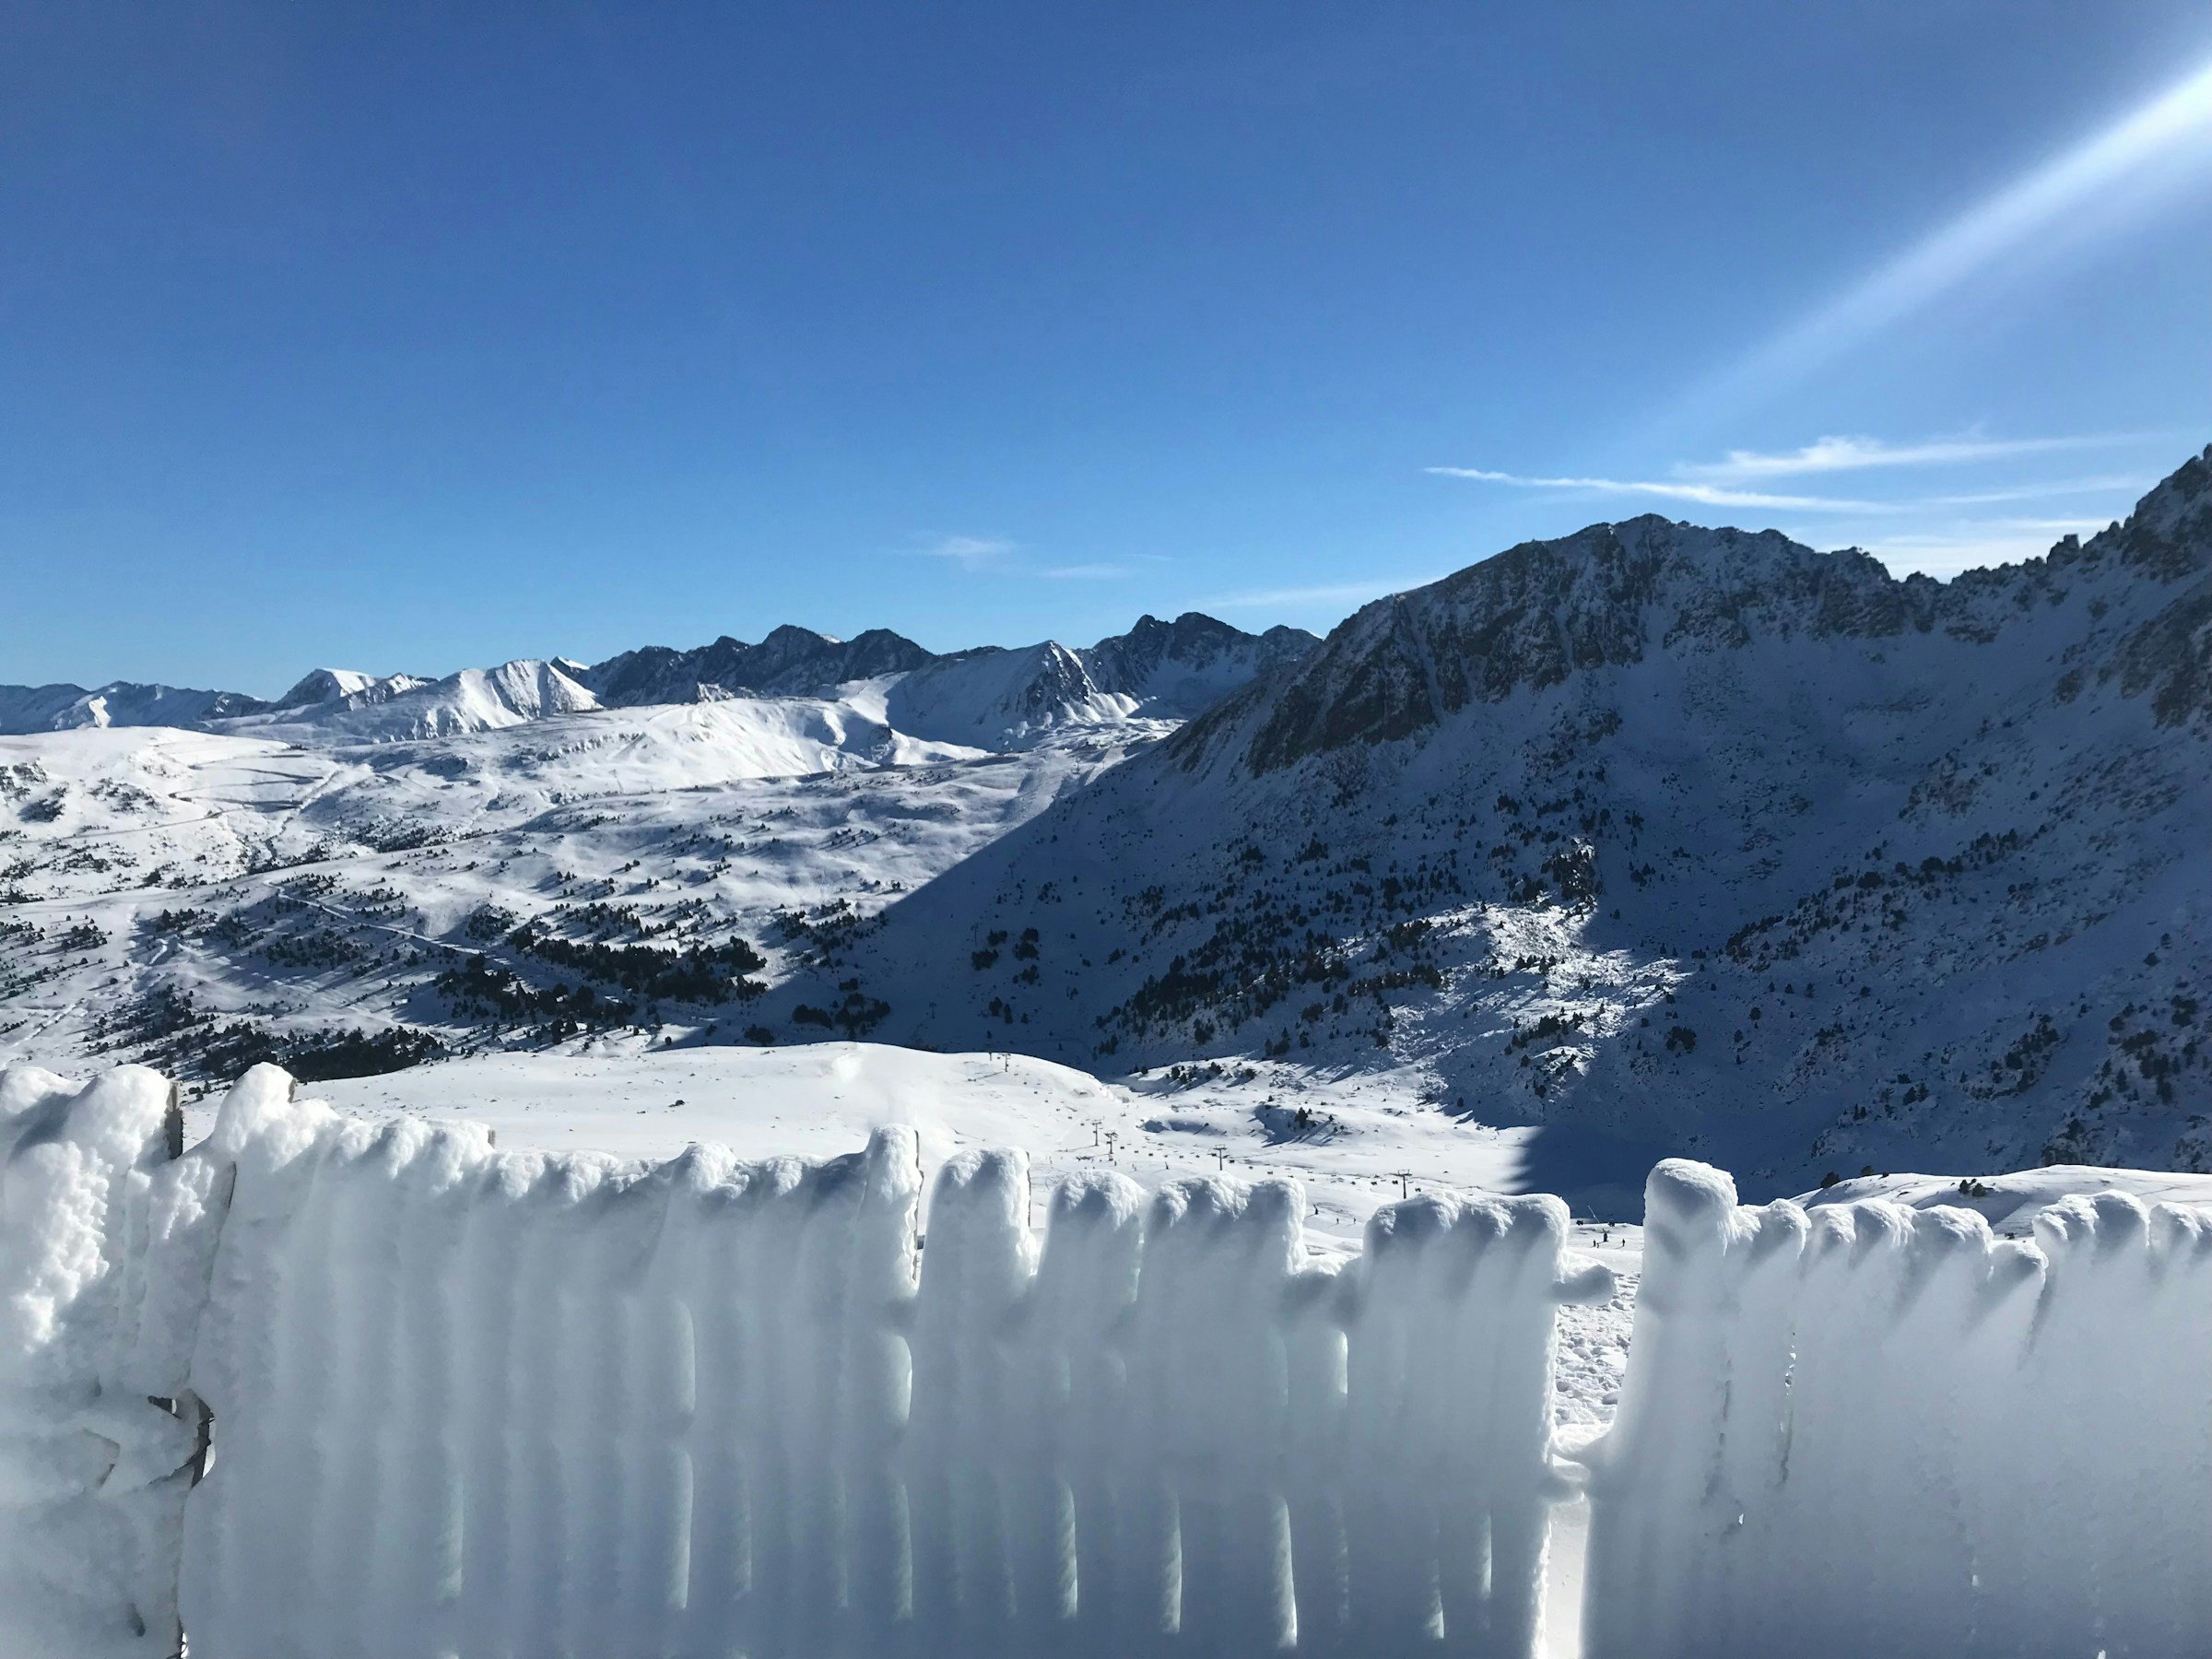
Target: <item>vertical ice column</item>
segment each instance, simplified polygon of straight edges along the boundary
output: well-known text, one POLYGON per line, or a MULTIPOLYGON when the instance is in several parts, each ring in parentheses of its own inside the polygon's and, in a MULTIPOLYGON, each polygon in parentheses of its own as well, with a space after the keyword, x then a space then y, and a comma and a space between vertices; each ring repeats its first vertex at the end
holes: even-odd
POLYGON ((1129 1344, 1132 1441, 1148 1467, 1151 1503, 1138 1516, 1136 1547, 1153 1575, 1135 1611, 1142 1623, 1128 1632, 1133 1647, 1155 1633, 1176 1632, 1182 1645, 1196 1653, 1265 1652, 1289 1644, 1296 1633, 1282 1469, 1287 1453, 1288 1393, 1282 1327, 1287 1287, 1303 1257, 1304 1193, 1291 1182, 1244 1183, 1210 1179, 1172 1182, 1157 1193, 1147 1218, 1143 1264, 1129 1344))
POLYGON ((666 1547, 668 1414, 661 1399, 665 1350, 647 1316, 648 1282, 665 1224, 669 1183, 657 1170, 626 1162, 607 1171, 576 1218, 582 1248, 569 1284, 571 1389, 564 1404, 564 1436, 575 1494, 562 1583, 564 1639, 578 1655, 616 1655, 656 1653, 665 1620, 665 1562, 648 1559, 666 1547))
POLYGON ((177 1642, 164 1551, 174 1539, 145 1489, 191 1459, 193 1438, 180 1421, 124 1384, 143 1286, 125 1268, 134 1242, 144 1240, 154 1171, 171 1158, 171 1086, 143 1067, 118 1067, 81 1090, 33 1067, 0 1071, 0 1650, 30 1653, 168 1655, 177 1642))
POLYGON ((699 1256, 700 1197, 728 1179, 729 1156, 693 1145, 676 1159, 649 1171, 631 1198, 651 1211, 650 1251, 626 1296, 621 1324, 629 1416, 624 1427, 624 1479, 617 1527, 620 1583, 631 1613, 624 1635, 632 1651, 653 1655, 680 1651, 694 1630, 688 1616, 693 1543, 699 1503, 693 1429, 699 1402, 698 1320, 692 1307, 712 1287, 699 1256))
POLYGON ((180 1598, 184 1623, 213 1652, 230 1640, 278 1655, 287 1650, 253 1638, 297 1587, 303 1567, 292 1558, 273 1571, 271 1541, 288 1542, 300 1536, 294 1501, 302 1483, 316 1479, 312 1448, 287 1442, 281 1405, 303 1361, 302 1328, 317 1327, 327 1307, 328 1287, 306 1282, 293 1242, 296 1205, 312 1176, 323 1139, 335 1131, 335 1114, 317 1103, 295 1101, 293 1079, 274 1065, 252 1068, 227 1094, 203 1153, 233 1168, 233 1193, 217 1251, 192 1366, 192 1387, 212 1411, 216 1447, 206 1478, 194 1491, 187 1507, 180 1598))
POLYGON ((2156 1612, 2146 1639, 2171 1651, 2212 1650, 2212 1209, 2160 1204, 2150 1210, 2150 1287, 2145 1325, 2161 1337, 2157 1392, 2145 1430, 2147 1441, 2161 1449, 2151 1473, 2156 1487, 2147 1497, 2161 1522, 2143 1536, 2143 1604, 2156 1612))
POLYGON ((1867 1335, 1886 1362, 1877 1376, 1886 1397, 1870 1436, 1879 1443, 1876 1477, 1863 1497, 1877 1513, 1878 1594, 1866 1602, 1858 1629, 1867 1642, 1899 1652, 1917 1646, 1942 1653, 1971 1653, 1977 1624, 1977 1542, 1985 1527, 1983 1497, 1969 1442, 1972 1420, 1988 1406, 1987 1384, 2018 1361, 2018 1349, 1991 1351, 1983 1343, 1995 1330, 1981 1319, 1993 1264, 1994 1240, 1985 1218, 1970 1210, 1940 1207, 1907 1212, 1902 1279, 1894 1307, 1876 1310, 1880 1327, 1867 1335))
POLYGON ((520 1267, 511 1359, 514 1432, 508 1493, 507 1606, 502 1625, 514 1653, 591 1657, 575 1640, 576 1589, 570 1566, 595 1545, 601 1494, 593 1488, 597 1442, 606 1427, 595 1420, 600 1342, 588 1293, 606 1187, 622 1171, 615 1160, 589 1155, 566 1155, 548 1159, 542 1178, 528 1188, 521 1218, 520 1267))
POLYGON ((700 1656, 728 1653, 741 1632, 751 1560, 751 1469, 747 1441, 747 1401, 756 1387, 759 1363, 744 1340, 742 1312, 748 1250, 747 1197, 755 1181, 772 1185, 777 1167, 742 1165, 720 1149, 694 1147, 680 1160, 670 1201, 669 1249, 680 1252, 689 1336, 690 1411, 684 1434, 693 1491, 688 1545, 688 1575, 676 1652, 700 1656))
MULTIPOLYGON (((1891 1373, 1897 1357, 1887 1338, 1903 1283, 1910 1230, 1906 1213, 1891 1204, 1867 1203, 1823 1209, 1814 1217, 1807 1241, 1792 1395, 1788 1474, 1780 1502, 1796 1519, 1787 1526, 1801 1541, 1794 1581, 1771 1593, 1765 1615, 1748 1630, 1729 1632, 1728 1653, 1747 1653, 1779 1629, 1799 1629, 1808 1620, 1817 1644, 1848 1638, 1868 1617, 1887 1552, 1888 1506, 1877 1495, 1893 1474, 1878 1465, 1898 1440, 1888 1405, 1897 1390, 1891 1373)), ((1703 1529, 1695 1541, 1709 1551, 1727 1541, 1703 1529)), ((1758 1518, 1755 1542, 1777 1524, 1771 1515, 1758 1518)))
POLYGON ((1724 1417, 1711 1482, 1695 1516, 1685 1521, 1700 1542, 1690 1578, 1677 1592, 1683 1610, 1683 1640, 1690 1652, 1710 1651, 1771 1604, 1777 1571, 1796 1575, 1808 1569, 1789 1551, 1774 1526, 1748 1529, 1746 1518, 1769 1514, 1775 1505, 1787 1464, 1791 1428, 1789 1386, 1807 1218, 1796 1205, 1783 1201, 1762 1207, 1735 1211, 1720 1274, 1727 1326, 1723 1341, 1724 1417))
POLYGON ((1347 1295, 1356 1276, 1346 1276, 1344 1258, 1308 1260, 1292 1277, 1285 1296, 1284 1329, 1287 1424, 1283 1489, 1290 1531, 1298 1651, 1302 1653, 1332 1654, 1341 1651, 1349 1611, 1345 1520, 1347 1295))
POLYGON ((302 1653, 319 1642, 330 1654, 415 1654, 427 1653, 426 1608, 389 1576, 417 1542, 401 1535, 420 1520, 405 1509, 413 1435, 404 1418, 403 1375, 417 1357, 407 1354, 402 1312, 430 1286, 410 1283, 399 1270, 404 1194, 413 1163, 429 1142, 431 1130, 419 1119, 400 1118, 380 1123, 348 1122, 328 1141, 304 1205, 303 1218, 316 1228, 327 1323, 320 1371, 300 1375, 286 1417, 317 1444, 319 1478, 299 1494, 297 1516, 306 1554, 290 1634, 302 1653))
POLYGON ((1688 1160, 1668 1159, 1655 1167, 1647 1182, 1643 1273, 1631 1332, 1631 1356, 1615 1424, 1606 1438, 1589 1450, 1592 1512, 1585 1569, 1584 1647, 1588 1659, 1669 1659, 1687 1653, 1686 1611, 1676 1593, 1696 1572, 1697 1545, 1689 1525, 1713 1479, 1727 1416, 1726 1352, 1729 1334, 1724 1261, 1739 1222, 1734 1182, 1724 1172, 1688 1160))
POLYGON ((1058 1571, 1036 1559, 1053 1541, 1039 1535, 1039 1505, 1028 1501, 1022 1452, 1037 1450, 1032 1402, 1018 1396, 1014 1325, 1026 1302, 1037 1255, 1028 1223, 1030 1192, 1027 1159, 1018 1153, 974 1152, 956 1157, 940 1170, 932 1196, 921 1281, 913 1308, 912 1411, 907 1424, 905 1465, 914 1541, 912 1616, 924 1652, 977 1656, 1011 1652, 1018 1620, 1036 1625, 1043 1608, 1021 1605, 1019 1592, 1042 1599, 1058 1571))
POLYGON ((2045 1260, 2036 1246, 2005 1239, 1989 1244, 1985 1274, 1955 1338, 1960 1348, 1955 1367, 1961 1380, 1957 1433, 1960 1484, 1958 1501, 1970 1543, 1969 1593, 1959 1598, 1969 1625, 1957 1651, 1971 1659, 2031 1653, 2052 1632, 2039 1628, 2033 1605, 2041 1592, 2027 1577, 2050 1511, 2041 1500, 2031 1495, 2041 1459, 2021 1456, 2021 1445, 2034 1443, 2035 1408, 2028 1347, 2044 1282, 2045 1260))
POLYGON ((1056 1640, 1074 1653, 1118 1658, 1128 1653, 1136 1601, 1129 1544, 1146 1480, 1135 1471, 1127 1417, 1128 1373, 1123 1341, 1137 1292, 1142 1262, 1144 1192, 1135 1182, 1112 1171, 1073 1176, 1055 1188, 1033 1290, 1028 1337, 1029 1383, 1045 1428, 1045 1461, 1023 1475, 1039 1508, 1053 1511, 1046 1525, 1061 1582, 1049 1587, 1046 1613, 1074 1619, 1075 1641, 1056 1640))
MULTIPOLYGON (((2050 1268, 2030 1360, 2037 1411, 2059 1492, 2064 1528, 2047 1528, 2035 1561, 2046 1593, 2038 1598, 2046 1630, 2061 1631, 2085 1650, 2127 1654, 2193 1651, 2212 1636, 2212 1630, 2176 1630, 2174 1599, 2159 1589, 2171 1576, 2153 1536, 2204 1505, 2202 1490, 2170 1492, 2164 1472, 2201 1421, 2206 1397, 2203 1379, 2176 1376, 2171 1363, 2175 1332, 2151 1323, 2161 1288, 2155 1271, 2149 1213, 2140 1202, 2123 1193, 2071 1197, 2040 1213, 2034 1230, 2050 1268), (2169 1498, 2182 1506, 2179 1517, 2169 1512, 2169 1498)), ((2207 1288, 2199 1285, 2198 1320, 2207 1288)))
POLYGON ((1559 1200, 1430 1197, 1390 1206, 1371 1219, 1348 1333, 1346 1509, 1353 1648, 1392 1654, 1421 1649, 1472 1654, 1525 1655, 1535 1649, 1550 1488, 1551 1346, 1568 1215, 1559 1200))
POLYGON ((454 1651, 476 1659, 500 1659, 513 1653, 513 1617, 521 1603, 512 1578, 519 1557, 515 1540, 526 1523, 519 1512, 525 1427, 519 1415, 518 1333, 532 1312, 523 1306, 525 1241, 534 1190, 553 1179, 551 1160, 541 1154, 506 1154, 490 1156, 458 1198, 467 1212, 453 1261, 454 1389, 452 1415, 460 1488, 458 1588, 447 1624, 454 1651))
POLYGON ((904 1504, 891 1450, 905 1410, 908 1359, 897 1326, 912 1285, 920 1158, 911 1129, 878 1130, 865 1152, 811 1168, 771 1166, 746 1191, 739 1332, 747 1384, 742 1413, 749 1520, 749 1567, 738 1625, 746 1652, 764 1655, 881 1652, 883 1624, 903 1606, 906 1576, 904 1504))
POLYGON ((843 1231, 834 1236, 845 1251, 843 1300, 836 1307, 838 1410, 835 1430, 843 1523, 837 1545, 843 1563, 845 1651, 867 1659, 882 1653, 911 1608, 912 1574, 908 1502, 899 1446, 910 1412, 912 1360, 904 1330, 916 1294, 921 1176, 918 1135, 908 1127, 875 1131, 860 1163, 861 1184, 843 1231))
POLYGON ((816 1384, 797 1329, 796 1259, 811 1171, 795 1159, 763 1162, 736 1194, 721 1230, 731 1238, 725 1253, 730 1277, 724 1301, 734 1327, 725 1347, 736 1362, 723 1375, 731 1397, 726 1409, 735 1427, 743 1485, 740 1500, 729 1507, 733 1548, 728 1559, 736 1616, 730 1629, 739 1651, 772 1655, 785 1653, 798 1566, 798 1465, 790 1428, 816 1384))
POLYGON ((392 1631, 407 1631, 406 1651, 427 1656, 454 1651, 462 1630, 460 1600, 465 1582, 466 1465, 474 1382, 468 1330, 477 1310, 468 1271, 467 1235, 479 1214, 486 1171, 494 1159, 487 1133, 473 1124, 431 1125, 403 1159, 397 1143, 384 1153, 399 1181, 393 1197, 391 1266, 399 1297, 390 1329, 394 1356, 389 1396, 372 1415, 376 1436, 371 1455, 384 1462, 383 1501, 374 1522, 366 1589, 371 1618, 392 1631))

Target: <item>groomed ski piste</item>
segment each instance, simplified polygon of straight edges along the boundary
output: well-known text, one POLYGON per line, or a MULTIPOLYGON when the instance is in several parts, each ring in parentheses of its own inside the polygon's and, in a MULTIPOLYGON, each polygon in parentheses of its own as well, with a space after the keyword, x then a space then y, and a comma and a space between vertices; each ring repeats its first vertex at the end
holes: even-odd
MULTIPOLYGON (((2006 1178, 1879 1177, 1747 1208, 1723 1171, 1670 1159, 1649 1174, 1646 1232, 1601 1227, 1617 1274, 1558 1198, 1438 1177, 1339 1226, 1288 1165, 1179 1171, 1107 1130, 1109 1092, 1081 1074, 995 1055, 904 1055, 848 1044, 796 1054, 732 1054, 723 1073, 683 1053, 563 1076, 508 1057, 313 1091, 266 1065, 188 1113, 166 1077, 132 1066, 77 1080, 21 1065, 0 1074, 0 1652, 235 1654, 2191 1654, 2212 1636, 2212 1182, 2146 1172, 2051 1170, 2006 1178), (1630 1324, 1623 1374, 1574 1376, 1573 1321, 1630 1324)), ((1344 1169, 1333 1201, 1353 1204, 1369 1176, 1344 1169)))

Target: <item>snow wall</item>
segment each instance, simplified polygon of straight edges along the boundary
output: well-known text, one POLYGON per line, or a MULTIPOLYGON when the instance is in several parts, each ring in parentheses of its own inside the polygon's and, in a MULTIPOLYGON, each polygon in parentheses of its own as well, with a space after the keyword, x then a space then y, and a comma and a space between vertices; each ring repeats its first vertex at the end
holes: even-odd
POLYGON ((1735 1655, 2161 1656, 2212 1654, 2212 1212, 2111 1194, 2069 1198, 2040 1212, 2033 1243, 1998 1240, 1976 1213, 1871 1201, 1807 1212, 1791 1202, 1740 1208, 1727 1174, 1673 1159, 1655 1169, 1647 1186, 1644 1265, 1618 1418, 1593 1450, 1583 1636, 1588 1659, 1732 1659, 1735 1655))
POLYGON ((1187 1180, 1151 1194, 1109 1172, 1056 1187, 1040 1239, 1020 1154, 967 1154, 938 1171, 922 1237, 919 1154, 911 1132, 888 1129, 847 1159, 745 1164, 701 1147, 661 1166, 499 1151, 469 1125, 343 1118, 260 1066, 231 1090, 206 1141, 180 1155, 172 1090, 153 1073, 125 1067, 80 1090, 22 1067, 0 1075, 0 1656, 175 1653, 180 1615, 195 1659, 543 1655, 979 1656, 1536 1652, 1548 1502, 1564 1489, 1550 1448, 1554 1313, 1561 1299, 1609 1293, 1603 1271, 1563 1279, 1566 1210, 1556 1198, 1420 1198, 1379 1211, 1357 1259, 1309 1257, 1296 1185, 1187 1180))

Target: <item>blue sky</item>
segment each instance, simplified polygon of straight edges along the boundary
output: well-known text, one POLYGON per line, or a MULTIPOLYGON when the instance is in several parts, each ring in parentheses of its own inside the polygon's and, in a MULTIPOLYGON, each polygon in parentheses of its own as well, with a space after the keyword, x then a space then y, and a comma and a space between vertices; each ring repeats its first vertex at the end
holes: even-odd
POLYGON ((2197 0, 1874 0, 1859 5, 1618 0, 1229 6, 1159 6, 10 7, 0 29, 0 680, 154 678, 273 693, 315 664, 414 671, 761 632, 785 619, 840 633, 888 625, 937 648, 1116 632, 1145 609, 1325 628, 1370 595, 1440 575, 1518 541, 1647 511, 1782 530, 1942 573, 2100 524, 2212 435, 2212 18, 2197 0))

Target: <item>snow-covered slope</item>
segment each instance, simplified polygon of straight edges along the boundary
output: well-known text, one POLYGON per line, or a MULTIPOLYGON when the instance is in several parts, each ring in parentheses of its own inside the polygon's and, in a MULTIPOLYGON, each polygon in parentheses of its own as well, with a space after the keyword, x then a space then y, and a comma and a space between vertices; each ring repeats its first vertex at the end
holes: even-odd
POLYGON ((569 714, 479 732, 409 740, 294 743, 263 731, 89 730, 0 740, 0 1057, 69 1065, 93 1054, 150 1058, 206 1077, 314 1048, 322 1076, 418 1061, 442 1047, 653 1039, 645 1029, 746 1030, 750 976, 818 959, 903 890, 924 884, 1127 751, 1097 736, 1003 757, 919 741, 866 720, 848 705, 802 699, 747 699, 569 714))
POLYGON ((1367 606, 1301 663, 1230 697, 1175 736, 894 908, 852 966, 895 1011, 882 1034, 959 1047, 995 1041, 1081 1064, 1161 1064, 1194 1053, 1318 1068, 1414 1067, 1425 1099, 1498 1121, 1640 1138, 1735 1163, 1751 1190, 1798 1190, 1823 1173, 1909 1162, 2212 1164, 2201 1019, 2211 976, 2203 850, 2212 824, 2212 453, 2182 467, 2124 525, 2019 567, 1900 582, 1862 553, 1819 554, 1781 537, 1641 519, 1516 548, 1432 586, 1367 606))
POLYGON ((940 740, 997 749, 1024 747, 1063 725, 1115 724, 1135 713, 1135 700, 1103 692, 1090 680, 1077 653, 1050 641, 1020 650, 985 650, 936 660, 914 671, 866 688, 880 696, 886 720, 900 729, 940 740))

